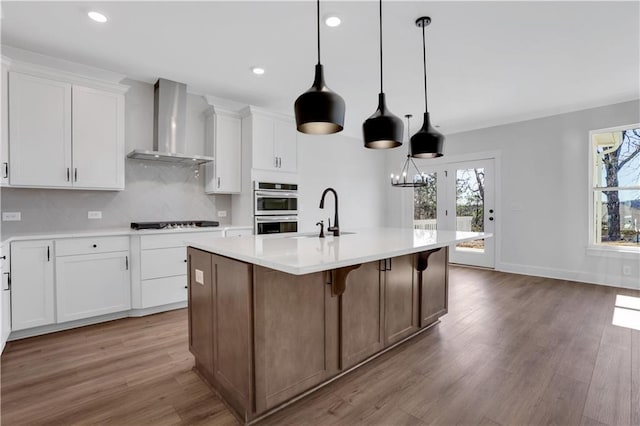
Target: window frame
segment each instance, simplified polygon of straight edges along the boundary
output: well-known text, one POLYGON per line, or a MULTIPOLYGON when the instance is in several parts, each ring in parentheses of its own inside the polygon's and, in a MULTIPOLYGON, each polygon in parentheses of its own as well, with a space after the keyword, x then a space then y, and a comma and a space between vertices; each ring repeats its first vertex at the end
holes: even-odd
MULTIPOLYGON (((640 123, 624 125, 599 129, 589 131, 588 142, 588 161, 587 163, 588 171, 588 239, 587 254, 608 257, 637 258, 640 254, 640 247, 607 245, 595 242, 597 222, 596 224, 595 211, 596 193, 600 194, 606 189, 596 186, 594 171, 594 146, 593 139, 594 135, 602 133, 623 131, 626 130, 640 128, 640 123)), ((631 187, 616 187, 623 190, 626 189, 640 189, 633 186, 631 187)))

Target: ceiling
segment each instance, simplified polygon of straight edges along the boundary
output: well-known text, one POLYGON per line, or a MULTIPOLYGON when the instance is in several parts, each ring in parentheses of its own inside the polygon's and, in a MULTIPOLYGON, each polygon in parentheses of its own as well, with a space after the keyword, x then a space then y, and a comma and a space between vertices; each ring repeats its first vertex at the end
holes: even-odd
MULTIPOLYGON (((434 20, 427 30, 429 105, 432 119, 445 134, 593 107, 640 98, 640 3, 636 1, 568 2, 482 2, 385 1, 383 5, 384 21, 384 89, 390 110, 397 115, 414 114, 414 130, 424 110, 421 31, 413 24, 417 17, 428 15, 434 20)), ((184 82, 196 91, 293 114, 294 99, 311 85, 316 58, 315 9, 314 1, 140 2, 2 2, 2 43, 12 46, 121 73, 148 83, 162 77, 184 82), (99 10, 109 17, 107 24, 96 24, 85 16, 89 10, 99 10), (257 65, 267 69, 263 76, 252 75, 250 68, 257 65)), ((322 56, 327 84, 345 99, 347 110, 345 133, 360 138, 362 122, 376 109, 379 89, 377 2, 365 1, 321 2, 321 15, 336 13, 343 19, 338 28, 321 27, 322 56)))

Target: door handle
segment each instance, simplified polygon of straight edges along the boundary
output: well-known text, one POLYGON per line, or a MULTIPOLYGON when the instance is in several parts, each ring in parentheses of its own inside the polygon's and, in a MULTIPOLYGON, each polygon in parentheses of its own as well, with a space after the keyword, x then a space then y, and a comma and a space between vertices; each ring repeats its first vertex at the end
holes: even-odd
POLYGON ((50 246, 47 246, 47 262, 51 261, 50 260, 50 246))
POLYGON ((221 179, 219 176, 217 179, 217 188, 220 188, 221 183, 221 179))
POLYGON ((3 176, 4 178, 8 178, 8 162, 5 162, 3 163, 4 167, 4 172, 3 176))
POLYGON ((67 174, 66 172, 67 179, 66 179, 68 183, 70 180, 70 168, 67 167, 67 174))
POLYGON ((128 256, 125 256, 125 262, 126 270, 129 270, 129 265, 128 256))
POLYGON ((78 180, 78 172, 76 167, 74 170, 74 181, 77 182, 78 180))

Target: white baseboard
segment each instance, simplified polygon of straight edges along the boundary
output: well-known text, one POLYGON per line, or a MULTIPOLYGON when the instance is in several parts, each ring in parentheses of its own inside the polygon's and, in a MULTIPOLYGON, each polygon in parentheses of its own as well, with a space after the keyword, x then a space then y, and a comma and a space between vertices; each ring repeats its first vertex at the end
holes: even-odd
MULTIPOLYGON (((74 321, 31 328, 24 330, 12 331, 7 340, 12 341, 65 330, 76 328, 129 317, 140 317, 167 311, 185 308, 188 306, 186 301, 144 309, 135 309, 94 317, 74 321)), ((4 344, 0 350, 0 355, 4 348, 4 344)))
POLYGON ((609 274, 604 274, 581 271, 575 271, 560 269, 539 267, 527 265, 504 263, 497 265, 495 270, 503 272, 543 277, 548 278, 571 281, 588 283, 613 287, 618 287, 637 290, 640 290, 640 283, 637 277, 633 277, 609 274))

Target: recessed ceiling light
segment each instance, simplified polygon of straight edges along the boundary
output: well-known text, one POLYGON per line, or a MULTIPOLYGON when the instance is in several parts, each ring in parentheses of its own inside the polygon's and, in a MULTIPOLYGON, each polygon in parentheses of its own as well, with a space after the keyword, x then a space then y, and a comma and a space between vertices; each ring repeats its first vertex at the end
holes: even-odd
POLYGON ((254 74, 259 75, 261 75, 265 73, 265 72, 264 68, 258 67, 252 67, 251 70, 254 74))
POLYGON ((326 17, 325 22, 326 25, 330 27, 336 27, 340 25, 341 23, 341 19, 337 16, 334 15, 326 17))
POLYGON ((107 22, 107 17, 103 14, 99 12, 95 11, 89 11, 88 14, 89 18, 99 23, 103 23, 107 22))

